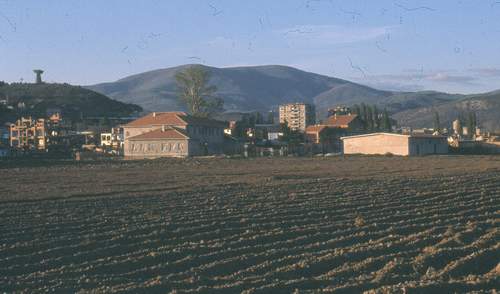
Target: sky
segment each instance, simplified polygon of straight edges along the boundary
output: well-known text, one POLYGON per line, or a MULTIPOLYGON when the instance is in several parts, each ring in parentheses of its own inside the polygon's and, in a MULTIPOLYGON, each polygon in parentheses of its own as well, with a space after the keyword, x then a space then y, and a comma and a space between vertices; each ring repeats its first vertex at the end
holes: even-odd
POLYGON ((0 0, 0 79, 9 82, 33 82, 33 68, 44 69, 44 81, 86 85, 114 81, 136 73, 186 64, 197 63, 219 67, 245 66, 275 64, 292 66, 308 71, 353 81, 380 89, 406 91, 434 90, 456 93, 478 93, 500 89, 500 1, 488 0, 393 1, 385 0, 258 0, 246 1, 224 0, 82 0, 78 1, 68 0, 0 0))

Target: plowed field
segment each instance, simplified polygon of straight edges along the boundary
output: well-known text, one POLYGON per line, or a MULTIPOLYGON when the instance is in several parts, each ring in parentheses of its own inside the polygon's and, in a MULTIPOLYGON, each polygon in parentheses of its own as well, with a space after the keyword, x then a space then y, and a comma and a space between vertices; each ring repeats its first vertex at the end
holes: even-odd
POLYGON ((467 292, 488 293, 500 289, 500 157, 464 157, 445 156, 414 158, 382 157, 243 159, 202 159, 62 164, 0 168, 0 292, 78 292, 111 293, 116 292, 199 293, 268 293, 314 292, 359 293, 365 291, 376 293, 432 293, 467 292))

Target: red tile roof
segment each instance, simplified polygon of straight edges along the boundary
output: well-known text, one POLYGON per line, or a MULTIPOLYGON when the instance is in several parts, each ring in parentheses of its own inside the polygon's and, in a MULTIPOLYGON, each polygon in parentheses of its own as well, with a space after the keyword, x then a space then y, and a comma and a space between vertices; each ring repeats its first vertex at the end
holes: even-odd
POLYGON ((167 139, 189 139, 189 137, 184 130, 178 128, 172 127, 165 127, 164 129, 160 128, 146 133, 129 138, 127 139, 132 141, 139 140, 151 140, 158 139, 162 140, 167 139))
POLYGON ((327 120, 325 124, 329 126, 336 127, 341 127, 345 128, 350 126, 348 125, 355 120, 358 116, 359 115, 354 114, 352 115, 338 115, 330 116, 327 120))
POLYGON ((319 133, 329 126, 323 125, 311 125, 313 126, 308 126, 306 129, 306 133, 319 133))
POLYGON ((198 125, 218 127, 225 127, 225 123, 215 120, 206 118, 202 118, 189 115, 183 112, 152 112, 145 116, 135 120, 123 126, 124 127, 144 127, 151 126, 168 125, 175 126, 198 125))
POLYGON ((152 112, 123 126, 126 127, 140 127, 156 125, 179 125, 181 126, 188 124, 179 117, 186 114, 182 112, 152 112))

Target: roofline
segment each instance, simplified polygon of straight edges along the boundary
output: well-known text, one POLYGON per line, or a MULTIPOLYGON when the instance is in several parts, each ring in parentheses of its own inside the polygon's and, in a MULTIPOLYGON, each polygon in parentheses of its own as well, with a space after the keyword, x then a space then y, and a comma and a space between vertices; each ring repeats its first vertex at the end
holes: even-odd
POLYGON ((439 138, 443 139, 444 138, 448 138, 445 136, 435 136, 433 135, 421 136, 413 134, 413 135, 400 134, 394 133, 381 132, 378 132, 374 133, 364 134, 358 135, 341 137, 340 140, 355 138, 367 137, 371 136, 380 135, 388 135, 401 137, 414 138, 439 138))
POLYGON ((398 134, 392 133, 380 132, 376 132, 378 133, 373 133, 357 135, 341 137, 340 139, 342 140, 346 139, 357 138, 373 136, 378 135, 390 135, 397 136, 402 137, 400 136, 407 137, 411 137, 408 135, 398 134))
POLYGON ((131 121, 124 125, 121 125, 122 129, 124 127, 130 128, 139 127, 137 128, 149 127, 167 125, 165 124, 147 124, 136 126, 127 126, 130 124, 138 120, 147 116, 151 115, 154 117, 158 114, 173 114, 177 116, 183 123, 184 121, 184 125, 188 125, 188 122, 187 122, 180 116, 187 115, 185 112, 176 111, 166 112, 159 112, 153 111, 151 112, 150 112, 144 116, 136 118, 135 120, 131 121))
MULTIPOLYGON (((175 126, 171 124, 158 124, 154 123, 156 124, 148 124, 136 126, 120 125, 119 127, 125 128, 123 127, 130 128, 138 128, 153 127, 170 126, 175 126)), ((186 127, 188 124, 183 120, 181 121, 184 121, 186 127)))
MULTIPOLYGON (((151 138, 143 139, 137 138, 137 137, 153 132, 160 130, 161 129, 157 129, 141 134, 140 134, 126 139, 131 141, 144 140, 179 140, 179 138, 151 138)), ((192 138, 187 135, 186 135, 178 128, 173 126, 169 126, 170 129, 175 131, 179 134, 185 138, 182 139, 190 139, 192 138)))
POLYGON ((156 140, 193 140, 189 137, 179 138, 146 138, 148 139, 134 138, 139 136, 141 135, 139 135, 126 139, 129 141, 142 141, 149 140, 147 141, 156 140))

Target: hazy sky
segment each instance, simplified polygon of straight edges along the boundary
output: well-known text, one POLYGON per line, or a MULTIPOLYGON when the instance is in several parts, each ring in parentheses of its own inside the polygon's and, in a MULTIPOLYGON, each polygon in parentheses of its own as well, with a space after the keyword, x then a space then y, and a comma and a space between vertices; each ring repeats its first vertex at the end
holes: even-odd
POLYGON ((0 79, 10 82, 35 79, 31 69, 40 68, 46 71, 45 80, 84 85, 117 80, 131 74, 188 63, 199 63, 221 67, 247 65, 280 64, 354 81, 384 89, 403 90, 436 90, 466 93, 500 89, 500 1, 480 0, 446 1, 371 1, 303 0, 299 1, 255 0, 250 1, 224 0, 197 1, 193 0, 118 0, 44 1, 0 0, 0 79))

